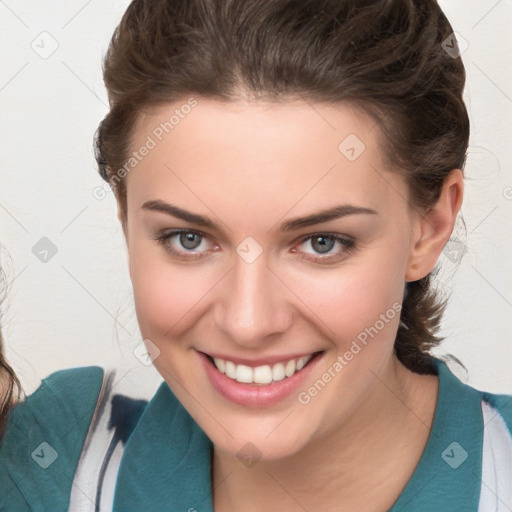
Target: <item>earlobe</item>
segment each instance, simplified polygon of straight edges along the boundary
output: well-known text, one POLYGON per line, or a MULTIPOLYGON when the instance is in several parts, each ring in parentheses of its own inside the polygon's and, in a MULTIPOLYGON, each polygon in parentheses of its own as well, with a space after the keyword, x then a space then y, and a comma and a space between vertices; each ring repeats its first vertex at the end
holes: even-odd
POLYGON ((417 281, 430 273, 436 264, 443 249, 451 236, 455 223, 462 204, 464 183, 462 171, 458 169, 453 169, 445 180, 438 201, 424 214, 418 220, 415 238, 412 244, 405 276, 405 281, 417 281))

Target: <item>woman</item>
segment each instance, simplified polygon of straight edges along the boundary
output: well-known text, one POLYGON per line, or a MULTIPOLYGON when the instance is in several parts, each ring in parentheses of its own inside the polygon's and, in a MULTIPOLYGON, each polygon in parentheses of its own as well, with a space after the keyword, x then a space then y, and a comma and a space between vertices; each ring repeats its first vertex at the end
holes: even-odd
POLYGON ((150 360, 165 380, 148 405, 113 396, 114 386, 98 367, 64 371, 51 376, 24 407, 15 407, 1 451, 5 510, 206 510, 344 510, 359 511, 504 510, 511 506, 512 397, 481 392, 461 383, 431 351, 441 340, 436 334, 444 307, 431 287, 431 274, 452 232, 463 198, 463 176, 470 126, 462 96, 465 74, 450 24, 434 0, 397 0, 302 2, 287 0, 192 0, 187 2, 136 0, 131 3, 113 37, 103 68, 111 109, 98 128, 96 144, 100 175, 115 191, 121 224, 126 238, 138 322, 150 360))
POLYGON ((16 394, 20 395, 21 387, 17 377, 12 368, 7 361, 3 352, 4 340, 0 329, 0 438, 1 440, 10 410, 16 401, 16 394))
MULTIPOLYGON (((15 373, 6 358, 4 352, 4 339, 0 325, 0 440, 2 438, 9 414, 12 407, 19 399, 21 395, 21 385, 15 373)), ((0 268, 0 286, 1 284, 0 305, 4 302, 7 289, 7 282, 5 274, 2 268, 0 268)))

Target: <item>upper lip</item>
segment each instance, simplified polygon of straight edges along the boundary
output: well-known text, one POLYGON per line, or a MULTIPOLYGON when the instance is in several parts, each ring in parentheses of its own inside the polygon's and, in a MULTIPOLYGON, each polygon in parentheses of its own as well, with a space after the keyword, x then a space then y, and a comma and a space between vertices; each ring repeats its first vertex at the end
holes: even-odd
POLYGON ((251 367, 255 367, 267 365, 273 365, 279 363, 284 363, 293 359, 298 359, 305 356, 313 355, 321 351, 312 351, 286 355, 282 355, 282 354, 252 359, 217 353, 213 353, 201 352, 204 354, 213 358, 218 358, 226 361, 230 361, 238 365, 239 364, 251 367))

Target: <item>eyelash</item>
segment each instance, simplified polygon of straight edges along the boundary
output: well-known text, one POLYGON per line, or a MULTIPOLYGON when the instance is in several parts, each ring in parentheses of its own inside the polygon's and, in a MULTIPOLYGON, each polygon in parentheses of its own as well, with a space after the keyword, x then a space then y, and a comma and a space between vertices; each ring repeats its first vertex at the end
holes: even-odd
MULTIPOLYGON (((155 239, 159 245, 163 245, 170 254, 179 259, 186 260, 197 260, 203 258, 204 256, 192 253, 188 257, 172 248, 168 243, 169 239, 177 235, 184 234, 193 234, 205 239, 209 239, 208 235, 196 230, 178 229, 160 235, 155 239)), ((298 242, 299 245, 307 241, 317 238, 325 238, 337 242, 343 246, 345 254, 350 254, 356 250, 356 245, 355 240, 351 237, 342 237, 338 235, 325 232, 318 232, 301 237, 298 242)), ((299 257, 306 260, 319 263, 327 263, 333 260, 339 260, 344 257, 338 254, 327 256, 313 257, 302 254, 299 257)), ((190 252, 185 250, 185 253, 190 252)), ((298 252, 294 250, 293 253, 298 252)))

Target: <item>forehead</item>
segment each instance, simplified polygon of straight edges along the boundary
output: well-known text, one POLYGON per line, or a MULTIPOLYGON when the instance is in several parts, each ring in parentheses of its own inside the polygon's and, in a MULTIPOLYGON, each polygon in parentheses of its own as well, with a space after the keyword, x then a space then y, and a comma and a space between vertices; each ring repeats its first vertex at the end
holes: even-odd
POLYGON ((292 205, 300 199, 304 206, 310 201, 316 205, 321 195, 329 202, 339 203, 342 199, 376 204, 389 189, 389 184, 382 176, 385 171, 383 154, 380 145, 380 131, 371 118, 360 110, 346 104, 331 104, 294 101, 273 102, 241 100, 222 102, 196 96, 153 108, 140 115, 134 128, 131 151, 138 151, 145 146, 150 148, 127 177, 128 197, 137 203, 164 194, 172 197, 185 193, 192 201, 221 194, 233 201, 238 198, 246 205, 262 206, 262 202, 292 205))

